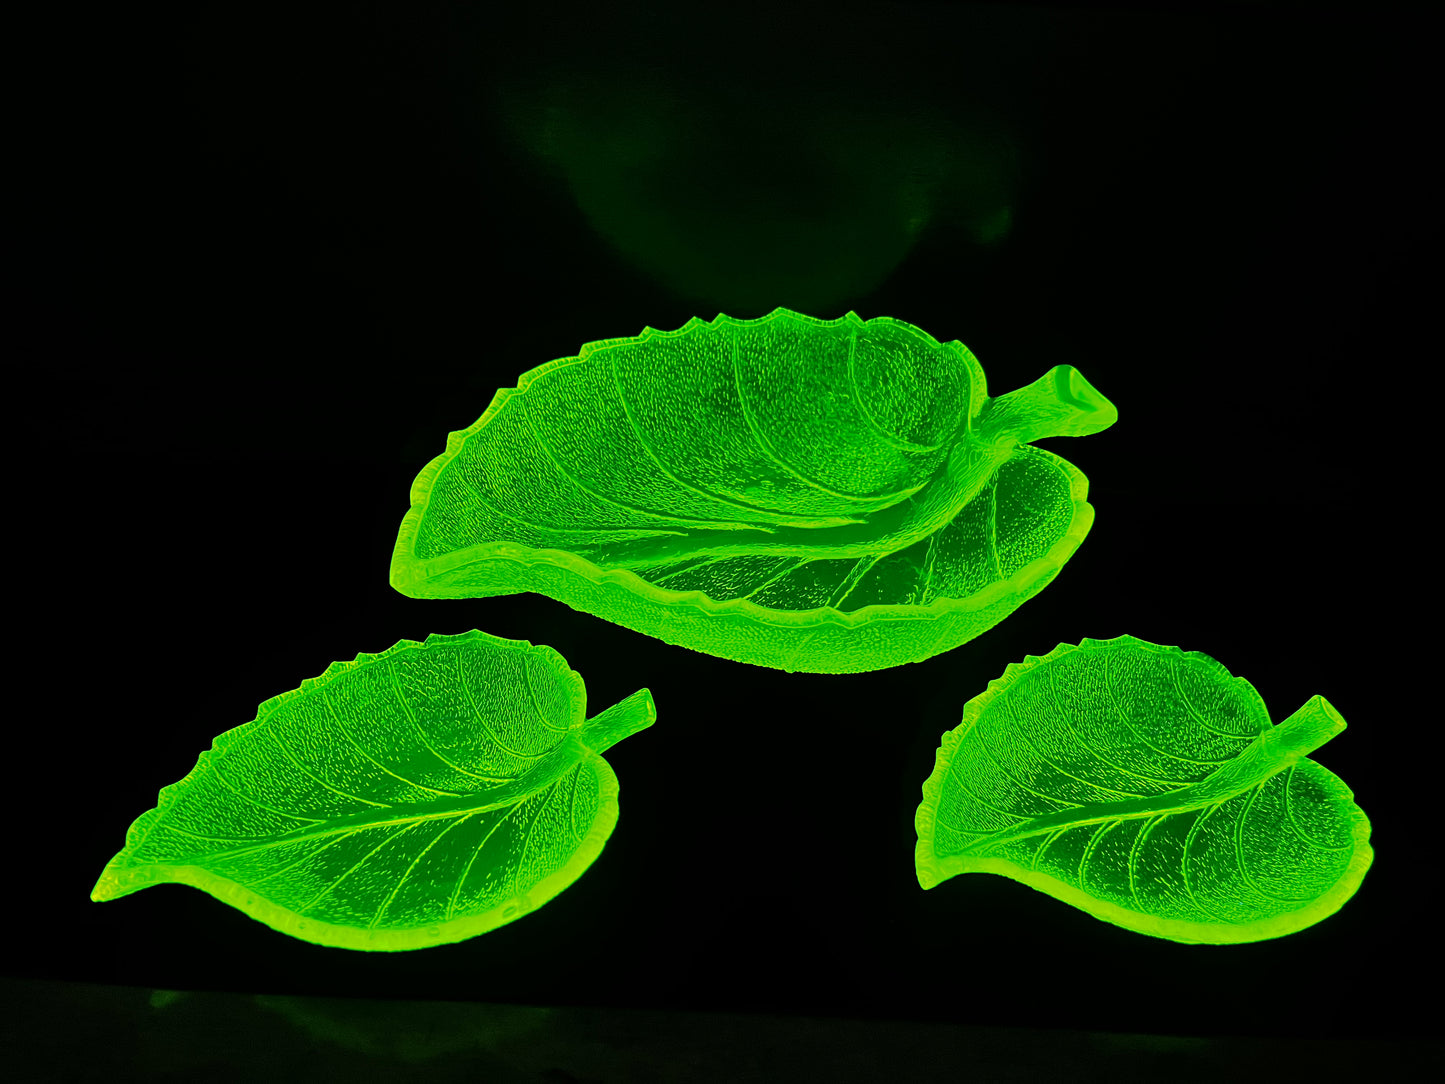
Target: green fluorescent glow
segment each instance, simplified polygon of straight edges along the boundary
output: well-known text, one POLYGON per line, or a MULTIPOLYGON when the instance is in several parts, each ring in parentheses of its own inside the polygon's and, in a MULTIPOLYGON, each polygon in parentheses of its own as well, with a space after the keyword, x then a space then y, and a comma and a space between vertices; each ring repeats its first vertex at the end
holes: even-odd
POLYGON ((91 899, 105 902, 165 881, 192 885, 281 932, 322 945, 373 951, 409 950, 467 939, 512 921, 545 903, 575 881, 599 855, 618 818, 618 780, 600 753, 655 720, 654 702, 645 688, 588 721, 583 681, 554 649, 472 632, 454 636, 430 635, 423 644, 405 640, 378 655, 364 654, 261 704, 255 720, 221 734, 184 779, 160 791, 158 804, 130 826, 124 849, 104 868, 91 899))
POLYGON ((412 597, 482 597, 531 591, 676 645, 735 660, 792 671, 838 673, 874 670, 931 657, 985 632, 1048 584, 1086 535, 1093 519, 1085 477, 1067 461, 1028 443, 1043 437, 1093 434, 1113 424, 1118 412, 1074 368, 1058 366, 1024 389, 991 400, 977 358, 958 341, 941 344, 914 326, 893 318, 818 320, 780 308, 758 320, 691 320, 679 330, 589 343, 577 354, 523 373, 515 389, 501 389, 476 424, 448 438, 446 450, 417 476, 393 554, 391 584, 412 597))
POLYGON ((1123 636, 1110 640, 1086 640, 1013 665, 965 706, 962 725, 944 735, 917 814, 916 872, 925 890, 959 873, 988 872, 1010 877, 1125 929, 1182 942, 1222 944, 1263 940, 1296 932, 1333 914, 1355 893, 1372 861, 1369 822, 1342 780, 1305 756, 1345 729, 1345 720, 1319 695, 1276 726, 1256 690, 1208 656, 1123 636))

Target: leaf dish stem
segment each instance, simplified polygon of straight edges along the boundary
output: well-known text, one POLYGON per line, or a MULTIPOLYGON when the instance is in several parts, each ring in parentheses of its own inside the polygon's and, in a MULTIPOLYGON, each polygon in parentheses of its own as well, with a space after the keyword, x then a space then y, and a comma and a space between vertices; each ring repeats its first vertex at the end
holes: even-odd
POLYGON ((652 725, 656 718, 656 709, 649 690, 642 689, 588 720, 578 734, 580 741, 595 754, 600 754, 623 739, 652 725))
POLYGON ((1058 365, 1031 384, 986 402, 979 424, 981 432, 987 441, 1012 440, 1022 443, 1058 436, 1084 436, 1099 432, 1113 425, 1118 417, 1118 410, 1071 365, 1058 365))

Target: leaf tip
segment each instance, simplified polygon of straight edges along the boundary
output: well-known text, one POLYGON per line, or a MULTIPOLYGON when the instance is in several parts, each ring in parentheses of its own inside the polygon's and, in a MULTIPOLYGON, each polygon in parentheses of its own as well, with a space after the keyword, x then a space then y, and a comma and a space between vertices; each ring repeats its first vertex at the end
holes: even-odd
POLYGON ((154 882, 149 878, 138 876, 135 870, 118 865, 124 854, 124 852, 106 865, 90 893, 91 902, 107 902, 128 895, 154 882))

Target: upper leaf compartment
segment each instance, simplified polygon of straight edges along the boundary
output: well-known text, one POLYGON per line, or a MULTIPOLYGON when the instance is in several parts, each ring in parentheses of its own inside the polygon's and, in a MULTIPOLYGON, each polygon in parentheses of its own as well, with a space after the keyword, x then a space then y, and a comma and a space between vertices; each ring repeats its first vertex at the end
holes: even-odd
POLYGON ((475 425, 449 436, 447 449, 416 478, 390 568, 393 587, 414 597, 477 597, 533 590, 663 640, 728 658, 790 670, 845 672, 879 669, 946 651, 992 626, 1050 581, 1093 522, 1085 477, 1065 461, 1026 443, 1047 436, 1092 434, 1113 423, 1117 411, 1070 366, 1058 366, 1028 388, 991 400, 974 354, 893 318, 820 320, 780 309, 758 320, 690 320, 682 329, 598 342, 522 375, 515 389, 502 389, 475 425))
POLYGON ((405 640, 378 655, 364 654, 261 704, 255 720, 221 734, 184 779, 161 790, 156 806, 131 824, 124 849, 107 864, 91 895, 95 901, 111 900, 166 881, 193 885, 281 932, 322 945, 374 951, 408 950, 457 941, 489 931, 537 908, 571 884, 596 859, 617 821, 618 780, 600 753, 656 718, 647 689, 586 720, 584 682, 554 649, 472 632, 455 636, 433 634, 423 643, 405 640))

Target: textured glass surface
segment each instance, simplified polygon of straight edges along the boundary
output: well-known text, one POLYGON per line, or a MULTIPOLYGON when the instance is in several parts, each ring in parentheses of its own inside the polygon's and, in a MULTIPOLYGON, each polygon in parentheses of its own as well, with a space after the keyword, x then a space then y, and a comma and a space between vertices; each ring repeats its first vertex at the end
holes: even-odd
POLYGON ((417 476, 396 545, 390 583, 413 597, 476 597, 532 591, 669 642, 730 659, 794 671, 857 673, 925 659, 981 634, 1043 588, 1073 553, 1093 522, 1085 477, 1067 461, 1028 444, 1043 437, 1092 434, 1114 423, 1117 411, 1070 366, 1058 366, 1027 387, 991 400, 979 361, 958 341, 942 344, 914 326, 893 318, 818 320, 780 309, 758 320, 690 320, 682 329, 586 344, 579 353, 524 373, 515 389, 502 389, 476 424, 448 438, 446 450, 417 476))
POLYGON ((1318 695, 1276 726, 1256 690, 1209 657, 1124 636, 1111 640, 1086 640, 1013 665, 965 706, 962 725, 944 735, 917 814, 916 872, 925 890, 963 872, 992 872, 1012 878, 1127 929, 1182 942, 1223 943, 1255 941, 1290 934, 1333 914, 1355 893, 1372 861, 1369 822, 1342 780, 1305 756, 1345 729, 1345 721, 1318 695))
POLYGON ((323 945, 365 950, 406 950, 462 940, 510 922, 545 903, 577 879, 600 853, 618 818, 618 781, 600 753, 656 719, 651 696, 645 689, 589 720, 585 718, 585 684, 555 650, 476 632, 401 642, 378 655, 364 654, 261 704, 255 720, 221 734, 184 779, 161 790, 157 806, 137 819, 91 894, 104 902, 165 881, 193 885, 283 933, 323 945))

